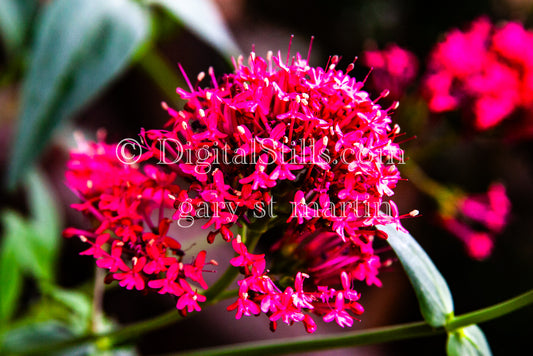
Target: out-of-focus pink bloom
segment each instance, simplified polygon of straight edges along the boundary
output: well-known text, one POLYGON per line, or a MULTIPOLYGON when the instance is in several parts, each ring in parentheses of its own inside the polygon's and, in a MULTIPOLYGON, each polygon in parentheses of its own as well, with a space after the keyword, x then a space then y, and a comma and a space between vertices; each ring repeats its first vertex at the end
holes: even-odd
POLYGON ((434 112, 444 112, 452 110, 460 110, 469 121, 473 127, 479 130, 490 129, 519 111, 530 112, 523 117, 530 121, 532 109, 533 85, 533 32, 525 29, 520 23, 511 22, 495 27, 487 18, 483 17, 474 21, 468 30, 462 31, 456 29, 449 32, 443 41, 436 46, 431 54, 423 86, 430 110, 434 112))
POLYGON ((399 99, 404 93, 406 88, 410 85, 417 75, 418 69, 418 59, 413 53, 395 44, 390 44, 382 50, 366 50, 362 58, 363 64, 373 69, 368 79, 371 85, 380 92, 386 89, 390 91, 390 96, 394 99, 399 99))
POLYGON ((492 232, 497 233, 501 232, 507 223, 508 214, 510 213, 511 205, 506 193, 506 190, 504 185, 500 183, 494 183, 490 185, 486 194, 470 195, 460 201, 459 206, 460 213, 466 217, 483 225, 492 232))
POLYGON ((457 204, 457 209, 456 216, 442 216, 442 223, 445 228, 460 239, 465 245, 467 253, 472 257, 479 260, 485 259, 491 255, 494 243, 494 236, 502 231, 506 225, 511 208, 511 205, 506 193, 505 187, 500 183, 494 183, 490 185, 487 193, 481 194, 469 195, 460 199, 457 204))
POLYGON ((476 231, 467 225, 454 219, 443 219, 442 222, 444 227, 459 238, 464 244, 467 252, 469 256, 475 259, 480 260, 486 259, 491 255, 494 243, 493 238, 489 233, 476 231))

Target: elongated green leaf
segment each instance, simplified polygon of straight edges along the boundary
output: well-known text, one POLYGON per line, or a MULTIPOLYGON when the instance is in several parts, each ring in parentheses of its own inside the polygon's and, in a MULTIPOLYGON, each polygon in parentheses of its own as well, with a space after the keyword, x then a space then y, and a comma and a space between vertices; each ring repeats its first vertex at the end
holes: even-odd
POLYGON ((9 172, 9 185, 14 186, 25 170, 38 156, 56 125, 63 119, 71 115, 94 96, 125 68, 128 62, 143 44, 147 37, 149 26, 147 14, 136 2, 128 0, 55 0, 49 4, 38 24, 36 42, 32 52, 28 73, 23 84, 22 105, 17 137, 14 143, 9 172))
POLYGON ((471 325, 467 327, 453 332, 448 335, 447 348, 447 352, 448 356, 488 356, 492 355, 490 348, 482 330, 476 325, 471 325))
POLYGON ((7 49, 10 54, 14 54, 14 52, 20 50, 23 46, 26 40, 31 24, 31 20, 37 8, 38 0, 0 0, 0 33, 7 49))
POLYGON ((48 269, 53 270, 53 265, 58 253, 59 243, 61 239, 61 225, 56 203, 53 198, 51 188, 46 182, 43 176, 39 173, 35 171, 31 171, 26 181, 30 210, 32 217, 32 222, 33 230, 37 233, 33 236, 38 240, 33 242, 38 245, 38 248, 43 256, 44 262, 49 266, 48 269))
MULTIPOLYGON (((2 239, 0 249, 0 325, 5 325, 14 313, 17 303, 18 296, 20 295, 22 282, 22 275, 17 262, 17 242, 13 237, 16 235, 11 235, 5 234, 2 239)), ((4 224, 6 223, 5 218, 2 218, 4 224)))
POLYGON ((212 0, 196 0, 192 1, 186 0, 149 0, 148 3, 160 5, 189 29, 212 46, 228 57, 239 54, 240 51, 237 45, 225 23, 216 5, 212 0))
POLYGON ((388 235, 388 241, 390 245, 394 250, 408 276, 417 296, 422 315, 427 322, 433 327, 437 327, 445 325, 447 318, 453 314, 453 300, 447 284, 445 280, 433 263, 429 257, 416 241, 410 234, 400 231, 390 225, 377 227, 388 235))

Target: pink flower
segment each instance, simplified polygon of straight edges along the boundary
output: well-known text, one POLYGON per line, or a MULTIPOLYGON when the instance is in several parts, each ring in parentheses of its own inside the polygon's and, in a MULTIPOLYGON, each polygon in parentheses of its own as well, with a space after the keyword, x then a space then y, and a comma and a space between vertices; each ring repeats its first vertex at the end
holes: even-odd
POLYGON ((155 289, 160 289, 158 293, 163 294, 169 293, 174 295, 179 296, 183 294, 184 290, 176 281, 178 277, 180 270, 180 263, 175 263, 169 268, 166 274, 165 278, 152 280, 148 282, 148 287, 155 289))
POLYGON ((255 275, 263 272, 265 265, 264 255, 257 255, 249 253, 245 244, 240 241, 240 236, 239 236, 233 240, 232 243, 233 248, 238 255, 230 260, 230 264, 236 267, 251 267, 251 270, 245 269, 247 273, 249 272, 255 275))
POLYGON ((189 284, 188 284, 184 278, 179 280, 180 285, 184 292, 179 298, 177 302, 176 308, 185 312, 185 309, 188 313, 195 311, 200 311, 201 309, 198 303, 206 301, 206 297, 202 295, 197 293, 197 291, 193 291, 189 284))
POLYGON ((373 69, 369 79, 371 85, 379 91, 389 89, 392 99, 399 99, 402 95, 409 84, 411 84, 417 74, 418 66, 418 61, 415 55, 409 51, 395 44, 391 44, 382 50, 366 50, 362 58, 363 64, 373 69))
POLYGON ((465 198, 459 203, 459 209, 462 214, 468 218, 485 226, 491 231, 498 234, 505 226, 507 222, 507 218, 510 212, 511 206, 510 202, 507 196, 505 186, 500 183, 494 183, 489 186, 488 192, 485 194, 472 195, 465 198))
POLYGON ((146 262, 146 257, 141 257, 140 259, 134 258, 133 261, 133 265, 131 269, 127 268, 123 268, 124 273, 115 273, 113 276, 115 279, 120 281, 119 284, 127 289, 133 289, 134 287, 138 290, 144 289, 145 284, 142 276, 140 273, 146 262))
POLYGON ((200 251, 197 256, 193 264, 189 264, 184 266, 184 272, 185 276, 198 283, 202 288, 207 289, 208 286, 204 279, 202 274, 205 263, 206 251, 200 251))
POLYGON ((338 292, 335 303, 335 309, 332 310, 322 318, 326 322, 330 322, 334 320, 342 327, 347 326, 351 327, 353 324, 353 319, 344 309, 344 298, 342 292, 338 292))
POLYGON ((454 219, 444 219, 443 221, 444 227, 463 241, 466 250, 469 256, 475 259, 480 260, 488 258, 491 254, 493 247, 493 238, 487 232, 478 232, 472 229, 468 226, 454 219))
POLYGON ((254 315, 259 315, 261 311, 258 305, 253 302, 252 300, 248 299, 248 290, 247 286, 246 281, 241 281, 239 289, 239 297, 236 302, 227 307, 227 310, 230 311, 237 309, 236 319, 240 319, 243 315, 247 316, 254 315))
POLYGON ((494 243, 494 236, 502 231, 506 225, 511 207, 504 185, 500 183, 494 183, 490 185, 487 193, 481 194, 469 195, 458 200, 456 216, 451 216, 445 215, 441 216, 442 223, 445 228, 460 239, 465 245, 466 250, 469 255, 475 259, 481 260, 488 258, 491 254, 494 243), (473 226, 477 226, 476 230, 473 226))

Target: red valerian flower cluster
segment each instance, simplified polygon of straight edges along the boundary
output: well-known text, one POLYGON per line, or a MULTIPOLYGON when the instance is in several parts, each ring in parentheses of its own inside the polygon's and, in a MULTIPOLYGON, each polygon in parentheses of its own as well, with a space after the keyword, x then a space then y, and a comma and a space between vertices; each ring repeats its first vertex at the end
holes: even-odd
POLYGON ((79 235, 92 246, 86 253, 94 256, 99 266, 110 270, 110 276, 127 288, 150 288, 178 296, 177 309, 191 311, 200 309, 198 303, 206 299, 193 285, 208 289, 201 275, 205 267, 206 251, 199 252, 194 261, 186 265, 179 241, 167 235, 172 219, 185 228, 202 219, 210 244, 218 236, 231 243, 237 255, 230 263, 243 273, 237 301, 228 308, 237 311, 236 317, 266 313, 274 327, 278 319, 289 324, 301 321, 310 333, 317 327, 309 312, 319 315, 327 322, 335 320, 340 326, 351 326, 355 316, 364 310, 357 301, 360 296, 352 287, 355 280, 380 285, 377 272, 387 261, 382 261, 373 247, 374 238, 387 236, 374 227, 378 224, 394 224, 401 230, 397 208, 389 198, 400 177, 396 164, 403 163, 403 152, 394 141, 399 134, 399 126, 391 127, 390 111, 397 107, 397 103, 385 110, 362 89, 363 84, 347 74, 355 67, 352 62, 345 71, 337 70, 338 56, 331 57, 326 69, 312 67, 299 54, 285 61, 269 53, 266 60, 251 52, 246 66, 242 57, 234 60, 235 72, 218 79, 209 69, 210 87, 199 87, 205 75, 201 72, 194 87, 186 77, 190 90, 178 88, 177 92, 187 102, 182 110, 177 111, 163 104, 171 117, 164 130, 142 130, 140 135, 144 152, 132 166, 121 162, 119 146, 109 146, 102 143, 87 144, 79 151, 73 151, 67 175, 68 183, 82 201, 76 208, 96 218, 97 227, 94 231, 67 230, 66 235, 79 235), (250 232, 280 229, 282 234, 269 253, 281 255, 292 249, 301 261, 282 270, 273 261, 269 267, 264 255, 248 251, 245 237, 235 236, 230 228, 244 225, 250 226, 250 232), (183 181, 189 182, 186 189, 179 188, 183 181))
POLYGON ((498 26, 493 26, 487 18, 480 18, 472 23, 471 27, 466 31, 453 30, 447 34, 444 40, 436 46, 431 55, 428 67, 428 74, 425 80, 424 89, 431 111, 442 112, 459 109, 468 117, 472 118, 473 126, 479 130, 485 130, 493 127, 521 110, 527 112, 526 119, 530 123, 533 98, 533 32, 524 29, 520 23, 511 22, 498 26))
POLYGON ((465 245, 467 253, 473 258, 480 260, 484 259, 490 256, 494 245, 494 235, 502 232, 507 223, 508 216, 511 209, 511 205, 506 193, 505 187, 500 183, 494 183, 490 185, 487 194, 480 194, 470 195, 460 198, 457 204, 457 212, 456 216, 441 216, 443 226, 449 231, 458 237, 465 245), (473 225, 477 225, 481 228, 474 228, 473 225))

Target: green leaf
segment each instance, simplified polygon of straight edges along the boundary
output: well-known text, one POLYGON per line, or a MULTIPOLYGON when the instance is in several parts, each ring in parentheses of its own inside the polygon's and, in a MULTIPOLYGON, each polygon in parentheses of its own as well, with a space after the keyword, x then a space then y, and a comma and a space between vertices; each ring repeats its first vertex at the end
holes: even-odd
POLYGON ((3 212, 1 218, 4 229, 4 245, 14 244, 16 251, 14 257, 16 266, 37 279, 41 287, 54 281, 54 274, 55 264, 61 238, 59 216, 49 188, 41 175, 33 171, 28 176, 27 183, 29 204, 32 218, 28 219, 16 212, 7 210, 3 212))
POLYGON ((37 26, 37 36, 30 60, 28 73, 23 84, 21 111, 17 135, 11 156, 8 182, 12 188, 43 149, 53 130, 62 119, 70 116, 90 100, 123 70, 147 38, 149 27, 148 16, 140 5, 130 0, 56 0, 49 3, 37 26))
POLYGON ((37 8, 38 2, 37 0, 0 0, 0 34, 2 37, 6 48, 9 54, 13 55, 16 51, 20 51, 25 43, 30 29, 33 17, 37 8))
POLYGON ((448 318, 453 315, 453 302, 451 294, 447 284, 445 280, 426 253, 411 235, 405 232, 399 231, 391 225, 377 227, 388 235, 388 241, 390 245, 394 250, 408 276, 417 296, 422 315, 429 324, 434 327, 444 326, 448 318))
POLYGON ((50 266, 49 269, 51 270, 58 254, 58 250, 61 239, 61 224, 57 207, 52 195, 52 189, 47 183, 42 175, 36 171, 31 171, 27 177, 26 183, 29 201, 29 205, 32 218, 32 225, 34 230, 37 234, 33 237, 39 239, 33 243, 38 245, 45 263, 50 266))
POLYGON ((34 230, 29 221, 19 214, 13 211, 5 210, 1 217, 4 230, 4 238, 8 240, 13 240, 16 244, 16 258, 17 264, 23 271, 36 277, 39 282, 50 281, 52 278, 52 270, 47 262, 48 258, 43 252, 38 233, 34 230))
POLYGON ((192 1, 184 0, 149 0, 148 3, 159 5, 166 9, 171 15, 184 24, 191 31, 229 58, 240 53, 238 46, 226 25, 220 13, 216 4, 211 0, 196 0, 192 1))
MULTIPOLYGON (((17 262, 17 241, 14 237, 14 235, 5 234, 0 245, 0 290, 0 325, 6 325, 7 321, 12 317, 17 305, 17 300, 21 292, 22 280, 22 275, 17 262)), ((5 224, 5 218, 3 218, 4 222, 5 224)))
POLYGON ((447 354, 450 356, 488 356, 492 355, 490 348, 482 330, 476 325, 471 325, 469 326, 450 333, 449 332, 447 344, 447 354))

